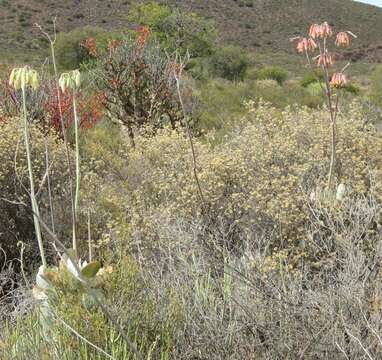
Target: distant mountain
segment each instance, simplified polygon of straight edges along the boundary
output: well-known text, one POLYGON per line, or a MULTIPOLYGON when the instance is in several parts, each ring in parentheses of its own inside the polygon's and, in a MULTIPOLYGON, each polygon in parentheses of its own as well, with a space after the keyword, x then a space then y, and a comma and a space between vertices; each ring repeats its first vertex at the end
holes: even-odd
MULTIPOLYGON (((382 9, 377 7, 349 0, 327 0, 323 1, 305 0, 169 0, 159 2, 197 12, 202 15, 215 21, 220 30, 222 41, 238 44, 244 47, 258 51, 283 51, 288 52, 292 51, 289 38, 306 32, 310 23, 326 21, 334 25, 336 30, 350 30, 357 34, 358 38, 348 56, 354 59, 365 58, 374 61, 382 61, 382 9)), ((5 55, 18 51, 26 55, 31 54, 42 47, 33 25, 36 21, 50 30, 53 15, 58 15, 58 28, 62 31, 85 25, 96 25, 108 28, 128 27, 126 16, 132 1, 124 0, 63 0, 59 1, 43 0, 0 0, 0 49, 5 55)))

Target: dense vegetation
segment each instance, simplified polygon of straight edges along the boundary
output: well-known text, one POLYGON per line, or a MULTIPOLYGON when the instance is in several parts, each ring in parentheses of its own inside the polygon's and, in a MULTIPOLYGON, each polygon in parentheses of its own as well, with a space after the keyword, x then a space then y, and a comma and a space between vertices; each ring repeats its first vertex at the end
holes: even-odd
MULTIPOLYGON (((195 14, 155 4, 133 5, 126 18, 139 25, 133 30, 112 32, 89 26, 45 37, 52 50, 49 62, 35 71, 29 67, 15 67, 3 70, 0 97, 0 359, 300 359, 377 359, 381 358, 382 304, 381 272, 382 226, 382 67, 376 64, 347 66, 339 60, 333 67, 326 51, 329 41, 339 48, 357 41, 344 32, 335 38, 328 23, 312 26, 308 38, 298 37, 295 44, 284 41, 321 66, 305 67, 302 55, 299 68, 276 60, 265 66, 236 45, 221 44, 214 24, 195 14), (344 69, 355 74, 349 81, 344 69)), ((240 6, 256 6, 243 1, 240 6)))
MULTIPOLYGON (((360 36, 359 41, 346 55, 355 59, 382 59, 381 41, 380 36, 382 29, 382 9, 351 0, 328 0, 321 2, 306 0, 192 0, 179 0, 175 1, 159 0, 161 4, 175 4, 187 12, 194 12, 215 22, 223 42, 232 45, 238 45, 255 51, 272 55, 276 52, 286 56, 292 52, 286 39, 304 32, 307 24, 317 21, 321 22, 325 20, 341 28, 351 29, 360 36)), ((47 0, 0 0, 0 46, 3 52, 1 57, 12 61, 21 59, 30 62, 31 58, 39 59, 38 55, 46 49, 46 43, 33 25, 37 22, 52 30, 52 17, 59 15, 59 30, 65 32, 90 24, 110 30, 123 30, 130 25, 127 14, 135 2, 131 0, 115 0, 111 1, 97 0, 61 0, 59 3, 47 0)), ((152 0, 141 0, 140 3, 152 3, 152 0)))

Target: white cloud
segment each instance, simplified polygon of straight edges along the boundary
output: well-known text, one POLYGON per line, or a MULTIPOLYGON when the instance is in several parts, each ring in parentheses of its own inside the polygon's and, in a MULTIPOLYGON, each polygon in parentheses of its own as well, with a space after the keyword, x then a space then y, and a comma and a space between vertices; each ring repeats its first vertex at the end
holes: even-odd
POLYGON ((356 1, 369 4, 382 7, 382 0, 356 0, 356 1))

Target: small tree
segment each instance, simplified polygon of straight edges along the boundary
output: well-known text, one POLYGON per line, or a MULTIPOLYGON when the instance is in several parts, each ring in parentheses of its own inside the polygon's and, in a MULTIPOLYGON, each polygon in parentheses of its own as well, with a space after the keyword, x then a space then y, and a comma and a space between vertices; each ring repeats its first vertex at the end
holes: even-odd
POLYGON ((174 127, 182 117, 181 110, 176 91, 176 82, 172 74, 174 63, 168 58, 157 44, 149 40, 150 32, 148 28, 140 28, 138 38, 125 37, 122 41, 110 41, 107 52, 97 58, 97 66, 91 70, 92 77, 97 88, 103 92, 103 103, 107 111, 107 116, 112 120, 126 125, 132 145, 134 146, 134 129, 149 125, 152 130, 162 127, 167 121, 174 127))
POLYGON ((246 74, 249 64, 249 60, 247 55, 243 51, 240 47, 232 46, 227 46, 220 48, 210 57, 209 62, 210 71, 212 75, 216 76, 230 80, 243 80, 246 74))
POLYGON ((183 11, 177 8, 172 8, 152 2, 148 4, 136 4, 132 6, 128 17, 129 23, 134 23, 140 26, 146 26, 150 28, 155 38, 167 52, 172 53, 176 51, 182 55, 184 55, 188 52, 192 58, 209 56, 213 51, 216 35, 216 30, 213 23, 204 19, 193 12, 189 11, 183 11))

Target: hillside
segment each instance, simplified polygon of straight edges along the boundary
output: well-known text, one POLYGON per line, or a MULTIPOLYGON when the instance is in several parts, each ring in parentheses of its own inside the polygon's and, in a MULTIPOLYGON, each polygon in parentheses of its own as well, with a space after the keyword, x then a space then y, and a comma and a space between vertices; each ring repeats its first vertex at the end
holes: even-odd
MULTIPOLYGON (((326 20, 335 25, 340 29, 350 29, 359 36, 356 49, 349 55, 355 59, 365 57, 371 60, 382 59, 382 44, 380 37, 382 30, 382 9, 348 0, 330 0, 323 2, 307 0, 170 0, 158 2, 185 7, 214 20, 220 29, 222 41, 237 43, 247 48, 265 52, 282 50, 291 51, 288 38, 304 32, 310 23, 326 20)), ((21 53, 29 56, 41 47, 41 40, 36 34, 33 24, 37 22, 44 25, 47 29, 51 28, 52 16, 58 15, 59 30, 64 31, 79 26, 92 24, 109 28, 126 27, 126 14, 132 1, 122 0, 64 0, 57 2, 46 0, 0 0, 0 47, 4 55, 21 53)))

